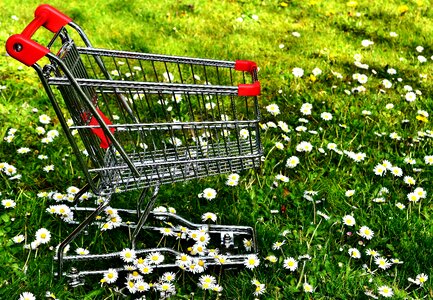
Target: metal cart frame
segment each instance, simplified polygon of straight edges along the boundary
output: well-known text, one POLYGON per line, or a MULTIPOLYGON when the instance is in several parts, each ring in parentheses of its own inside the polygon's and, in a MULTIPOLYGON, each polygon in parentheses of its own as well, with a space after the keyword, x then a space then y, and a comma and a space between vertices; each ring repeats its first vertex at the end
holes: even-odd
MULTIPOLYGON (((67 261, 106 259, 118 256, 117 252, 82 256, 64 255, 64 249, 88 226, 95 223, 95 219, 109 204, 113 193, 125 192, 137 189, 142 191, 137 200, 137 210, 118 209, 126 213, 137 215, 137 221, 127 225, 133 230, 130 242, 134 250, 139 230, 159 230, 154 227, 144 226, 149 216, 161 220, 171 219, 190 228, 201 228, 204 224, 194 224, 174 214, 152 211, 160 185, 259 167, 262 154, 258 122, 260 118, 257 96, 261 93, 256 64, 250 61, 224 61, 101 49, 94 48, 81 28, 67 16, 49 5, 40 5, 35 12, 35 18, 21 33, 9 37, 6 46, 9 55, 36 70, 88 183, 76 194, 74 202, 76 212, 88 212, 87 217, 69 234, 59 246, 56 259, 58 263, 57 276, 65 275, 62 264, 67 261), (31 39, 34 33, 42 26, 55 34, 46 48, 31 39), (103 198, 97 207, 80 207, 80 197, 89 190, 103 198), (72 28, 84 42, 84 47, 78 47, 66 29, 66 25, 72 28), (64 105, 75 125, 69 126, 63 109, 64 105), (49 50, 59 43, 61 49, 55 54, 49 50), (43 67, 39 63, 48 57, 48 61, 43 67), (64 99, 64 104, 60 104, 59 99, 64 99), (82 145, 88 155, 83 154, 82 145)), ((253 243, 252 253, 257 252, 254 230, 246 226, 204 225, 210 233, 220 236, 220 244, 227 249, 234 248, 234 235, 251 236, 253 243)), ((102 272, 89 270, 69 273, 73 285, 81 284, 79 277, 102 272)), ((229 265, 240 265, 245 255, 231 255, 229 265)), ((178 255, 175 249, 156 248, 169 254, 178 255)), ((156 249, 145 249, 136 251, 146 253, 156 249)), ((212 265, 210 257, 203 257, 212 265)), ((174 267, 171 263, 163 267, 174 267)))

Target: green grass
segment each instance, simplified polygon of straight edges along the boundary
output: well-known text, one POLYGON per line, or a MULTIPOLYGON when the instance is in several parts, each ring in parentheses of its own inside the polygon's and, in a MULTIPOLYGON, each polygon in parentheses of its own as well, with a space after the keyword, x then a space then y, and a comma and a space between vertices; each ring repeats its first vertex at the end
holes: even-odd
MULTIPOLYGON (((265 158, 260 170, 242 173, 238 187, 225 186, 226 175, 163 186, 157 204, 174 207, 180 215, 199 222, 202 214, 208 211, 216 213, 221 224, 240 224, 254 227, 257 232, 261 264, 253 270, 214 272, 223 288, 221 295, 201 290, 197 285, 198 276, 180 275, 175 285, 178 299, 254 299, 253 277, 266 285, 266 292, 257 298, 271 299, 367 299, 366 290, 378 296, 378 287, 391 286, 395 299, 433 298, 431 282, 433 264, 432 167, 424 162, 424 156, 432 155, 431 123, 418 120, 418 109, 432 113, 431 83, 433 46, 431 39, 433 28, 430 1, 358 1, 354 7, 343 1, 133 1, 95 0, 91 2, 54 0, 49 3, 67 14, 85 30, 95 47, 228 60, 245 59, 256 61, 260 68, 262 124, 284 122, 288 124, 290 142, 285 141, 280 128, 269 128, 261 132, 265 158), (399 258, 403 264, 394 264, 387 270, 379 269, 372 258, 366 255, 365 249, 374 249, 387 259, 399 258), (383 176, 374 175, 373 168, 387 159, 403 171, 403 177, 395 177, 389 171, 383 176), (283 259, 309 254, 312 259, 299 262, 299 268, 293 272, 283 268, 283 259), (366 92, 359 94, 347 93, 359 85, 351 76, 356 73, 367 74, 366 92), (339 150, 365 153, 365 160, 356 162, 344 154, 327 149, 328 143, 335 143, 339 150), (409 203, 407 196, 416 187, 423 187, 428 196, 417 203, 409 203), (207 186, 219 191, 217 198, 209 202, 196 197, 207 186), (422 92, 413 103, 405 101, 404 84, 422 92), (368 226, 375 234, 370 241, 356 234, 362 226, 368 226), (430 277, 422 287, 409 283, 421 272, 430 277), (314 145, 312 152, 298 152, 295 147, 304 140, 314 145), (356 218, 356 227, 343 226, 342 217, 351 214, 356 218), (368 71, 354 65, 354 54, 362 54, 362 63, 369 65, 368 71), (293 169, 286 167, 286 159, 296 155, 301 163, 293 169), (281 114, 273 116, 265 108, 273 102, 279 106, 281 114), (311 115, 304 115, 299 111, 303 103, 313 104, 311 115), (361 259, 350 258, 348 248, 357 248, 361 253, 361 259), (317 191, 314 201, 304 199, 304 191, 317 191), (303 291, 303 282, 309 282, 314 288, 312 295, 303 291), (404 176, 413 176, 416 186, 409 186, 402 181, 404 176), (290 182, 274 184, 278 174, 286 175, 290 182), (292 73, 294 67, 303 68, 304 75, 297 79, 292 73), (320 116, 322 112, 331 112, 333 119, 325 122, 320 116), (272 250, 272 244, 277 241, 286 243, 279 250, 272 250), (404 157, 416 158, 416 165, 404 164, 404 157), (391 80, 392 88, 384 89, 382 79, 391 80), (374 45, 361 47, 361 40, 372 40, 374 45), (311 75, 316 66, 324 73, 315 77, 311 75), (277 264, 264 259, 269 255, 276 255, 277 264), (428 61, 420 64, 417 55, 424 55, 428 61), (307 127, 307 132, 297 132, 296 128, 301 125, 307 127), (346 190, 356 190, 352 197, 345 196, 346 190), (389 138, 394 131, 400 136, 400 140, 389 138), (283 151, 275 148, 276 141, 284 145, 283 151), (397 75, 386 73, 389 68, 396 69, 397 75), (403 210, 395 206, 399 201, 406 206, 403 210), (417 46, 424 46, 422 54, 416 51, 417 46), (382 187, 390 191, 379 196, 382 187), (373 202, 383 196, 384 203, 373 202), (396 32, 399 37, 391 37, 389 32, 396 32), (384 108, 389 103, 393 103, 393 109, 384 108), (291 32, 299 32, 301 36, 296 38, 291 32), (330 217, 326 220, 318 211, 330 217), (341 80, 333 72, 342 74, 341 80), (428 74, 424 80, 419 74, 428 74)), ((0 299, 18 299, 21 292, 30 291, 40 300, 48 290, 61 299, 117 299, 114 285, 101 285, 96 276, 86 286, 73 289, 52 277, 54 248, 71 228, 44 211, 55 201, 37 196, 42 191, 56 191, 64 193, 71 184, 80 187, 86 183, 63 133, 51 144, 42 144, 36 130, 39 115, 47 113, 53 120, 45 129, 62 129, 34 71, 7 56, 2 47, 0 63, 0 111, 0 161, 15 166, 22 179, 14 180, 0 171, 0 200, 11 199, 17 203, 15 208, 0 208, 0 299), (35 250, 24 249, 23 244, 33 242, 35 232, 42 227, 49 229, 52 235, 50 243, 35 250), (23 233, 27 241, 15 245, 11 238, 23 233), (12 127, 18 129, 12 142, 4 141, 12 127), (54 172, 44 172, 43 167, 50 164, 55 166, 54 172), (32 150, 26 154, 16 153, 22 146, 32 150), (43 161, 37 158, 40 153, 49 158, 43 161)), ((3 45, 11 34, 20 32, 30 22, 39 1, 1 1, 0 40, 3 45)), ((117 230, 118 234, 92 232, 73 243, 71 250, 88 243, 96 250, 105 251, 128 246, 127 233, 117 230)), ((136 195, 116 196, 112 206, 136 205, 127 200, 136 195)), ((41 30, 35 35, 38 41, 46 43, 51 35, 41 30)), ((158 297, 153 292, 148 294, 150 299, 158 297)))

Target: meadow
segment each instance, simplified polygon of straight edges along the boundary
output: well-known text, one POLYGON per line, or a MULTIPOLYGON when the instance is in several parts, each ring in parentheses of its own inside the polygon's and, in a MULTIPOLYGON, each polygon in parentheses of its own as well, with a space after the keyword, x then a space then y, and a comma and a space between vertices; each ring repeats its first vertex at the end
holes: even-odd
MULTIPOLYGON (((144 278, 148 292, 127 291, 124 278, 111 283, 113 276, 93 277, 83 286, 72 288, 67 285, 67 279, 57 280, 53 277, 55 248, 72 228, 49 211, 50 206, 68 203, 67 198, 86 182, 36 73, 8 56, 3 46, 0 55, 0 299, 121 299, 126 298, 161 299, 161 285, 165 282, 176 299, 432 299, 433 239, 432 191, 433 165, 433 130, 431 125, 433 60, 433 13, 430 1, 332 1, 304 0, 145 1, 94 0, 90 2, 53 0, 49 3, 69 16, 85 30, 95 47, 226 60, 246 59, 257 62, 262 90, 259 100, 261 113, 260 132, 264 153, 260 169, 243 172, 230 183, 226 174, 162 186, 156 205, 176 210, 180 215, 199 223, 206 212, 215 213, 217 224, 237 224, 251 226, 256 230, 259 253, 254 259, 257 263, 237 271, 209 269, 197 274, 178 270, 171 274, 152 274, 144 278), (217 194, 210 200, 198 196, 206 189, 213 189, 217 194)), ((19 33, 32 20, 33 12, 40 2, 31 0, 0 2, 0 44, 4 45, 10 34, 19 33)), ((99 249, 103 251, 120 244, 128 249, 128 240, 101 231, 96 235, 99 249)), ((68 251, 78 253, 87 251, 82 238, 78 238, 68 251)), ((42 44, 49 41, 50 33, 38 32, 37 38, 42 44)), ((123 205, 129 198, 120 196, 117 203, 123 205)))

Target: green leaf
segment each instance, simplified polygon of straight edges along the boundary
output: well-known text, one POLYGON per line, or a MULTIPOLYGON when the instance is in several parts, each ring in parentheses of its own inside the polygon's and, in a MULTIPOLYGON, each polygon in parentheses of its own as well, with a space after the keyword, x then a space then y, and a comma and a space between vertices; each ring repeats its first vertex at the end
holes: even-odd
POLYGON ((8 223, 10 222, 10 218, 8 214, 2 214, 0 217, 3 221, 4 223, 8 223))

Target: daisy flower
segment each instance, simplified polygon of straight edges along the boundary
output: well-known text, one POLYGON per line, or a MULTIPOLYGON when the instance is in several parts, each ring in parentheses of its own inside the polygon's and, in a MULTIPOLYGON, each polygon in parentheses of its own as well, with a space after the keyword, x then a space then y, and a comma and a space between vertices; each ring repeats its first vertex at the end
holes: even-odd
POLYGON ((405 205, 399 202, 395 204, 397 208, 401 209, 401 210, 405 208, 405 205))
POLYGON ((343 224, 347 226, 353 226, 357 223, 356 222, 354 217, 350 215, 347 215, 343 217, 343 224))
POLYGON ((123 261, 128 263, 129 262, 133 262, 135 259, 136 258, 135 251, 131 249, 127 248, 124 248, 120 253, 120 257, 123 261))
POLYGON ((385 258, 378 256, 380 257, 376 257, 374 261, 375 263, 378 267, 379 268, 384 270, 389 268, 390 266, 391 268, 392 263, 390 262, 385 258))
POLYGON ((265 258, 265 260, 267 260, 272 263, 276 263, 278 259, 277 258, 277 257, 273 255, 270 255, 265 258))
POLYGON ((335 151, 336 149, 337 151, 337 145, 334 143, 328 143, 327 145, 327 149, 335 151))
POLYGON ((1 201, 2 205, 6 208, 14 208, 16 206, 16 202, 11 199, 5 199, 1 201))
POLYGON ((306 281, 303 285, 303 288, 304 292, 309 293, 313 293, 314 289, 313 289, 312 285, 311 285, 307 282, 306 281))
POLYGON ((167 293, 171 293, 175 292, 175 287, 172 283, 166 282, 162 282, 164 283, 159 284, 156 286, 157 290, 163 292, 167 293))
POLYGON ((426 194, 425 190, 421 187, 417 187, 414 191, 414 193, 418 195, 419 197, 424 199, 426 198, 426 194))
POLYGON ((206 283, 210 285, 213 285, 217 283, 216 278, 214 276, 210 275, 201 275, 199 278, 199 282, 202 284, 206 283))
POLYGON ((401 259, 396 258, 392 258, 391 261, 392 264, 403 264, 403 261, 399 260, 401 259))
POLYGON ((393 294, 393 290, 389 287, 385 285, 378 287, 378 293, 384 297, 392 297, 394 293, 393 294))
POLYGON ((367 255, 370 256, 376 257, 380 255, 376 250, 371 249, 367 249, 366 252, 367 255))
POLYGON ((3 169, 3 171, 6 175, 11 176, 16 174, 17 170, 14 166, 6 163, 5 162, 3 168, 0 168, 1 169, 3 169))
POLYGON ((252 254, 248 255, 244 262, 245 267, 251 270, 258 266, 260 263, 260 261, 257 255, 255 254, 252 254))
POLYGON ((317 67, 312 70, 312 74, 315 76, 320 76, 318 75, 322 74, 322 70, 319 68, 317 67))
POLYGON ((130 279, 131 280, 127 280, 125 284, 126 288, 128 289, 129 293, 134 294, 136 293, 135 283, 134 281, 130 279))
POLYGON ((275 145, 275 147, 279 150, 283 150, 284 149, 284 145, 280 142, 276 142, 275 145))
POLYGON ((368 47, 374 44, 375 43, 369 40, 362 40, 361 45, 364 47, 368 47))
POLYGON ((251 251, 253 244, 252 239, 248 239, 244 238, 243 240, 243 244, 246 250, 247 251, 251 251))
POLYGON ((281 241, 283 242, 278 241, 273 243, 272 248, 273 250, 277 250, 281 249, 281 247, 285 244, 285 240, 281 241))
POLYGON ((153 272, 154 268, 152 266, 145 264, 143 264, 143 265, 139 267, 139 271, 143 274, 145 275, 150 274, 153 272))
POLYGON ((416 277, 417 283, 418 281, 420 286, 422 286, 426 281, 427 283, 428 277, 429 276, 423 273, 419 274, 416 277))
POLYGON ((35 237, 36 235, 36 241, 37 241, 41 244, 45 244, 49 242, 51 237, 51 233, 46 229, 45 228, 41 228, 36 232, 35 237))
POLYGON ((299 78, 303 76, 304 74, 304 70, 301 68, 296 67, 292 69, 292 73, 294 76, 299 78))
POLYGON ((427 155, 429 156, 425 156, 424 159, 425 164, 429 165, 433 165, 433 155, 427 155))
POLYGON ((149 290, 150 289, 150 285, 142 280, 143 279, 140 279, 135 282, 134 286, 136 290, 136 291, 141 292, 145 292, 149 290))
POLYGON ((388 89, 392 87, 392 84, 389 80, 385 79, 382 81, 382 86, 383 84, 384 88, 388 89))
POLYGON ((205 246, 210 242, 210 235, 208 233, 204 232, 200 232, 195 240, 202 245, 205 246))
POLYGON ((405 176, 403 179, 406 184, 411 185, 415 185, 416 181, 413 177, 409 176, 405 176))
POLYGON ((171 282, 175 280, 176 278, 176 274, 173 272, 165 272, 162 276, 162 280, 166 282, 171 282))
POLYGON ((289 178, 288 177, 281 174, 279 174, 275 176, 276 180, 279 180, 283 182, 288 182, 289 180, 289 178))
POLYGON ((235 173, 233 173, 229 175, 228 178, 228 179, 236 181, 239 181, 240 177, 239 174, 235 173))
POLYGON ((280 114, 280 110, 277 104, 271 103, 273 104, 271 104, 267 106, 266 105, 266 110, 272 115, 276 116, 276 115, 280 114))
POLYGON ((407 197, 409 201, 410 202, 411 202, 415 203, 419 201, 420 197, 418 196, 419 195, 413 192, 412 192, 408 194, 407 193, 407 197))
POLYGON ((311 152, 311 151, 313 147, 311 143, 304 141, 303 141, 296 146, 296 151, 301 152, 311 152))
POLYGON ((312 106, 310 103, 304 103, 301 107, 300 111, 305 115, 309 115, 311 114, 312 106))
POLYGON ((286 167, 291 168, 295 168, 299 163, 300 162, 298 157, 294 156, 291 156, 291 157, 287 159, 286 163, 286 167))
POLYGON ((49 172, 54 170, 54 165, 49 165, 44 167, 43 166, 43 170, 48 173, 49 172))
POLYGON ((164 256, 162 255, 158 252, 155 252, 151 253, 146 257, 148 261, 152 264, 158 265, 164 261, 164 256))
POLYGON ((215 214, 211 212, 207 212, 203 214, 202 217, 201 216, 203 222, 205 222, 209 220, 213 221, 214 223, 217 219, 217 218, 216 214, 215 214))
POLYGON ((393 133, 390 133, 389 137, 392 139, 397 140, 401 140, 401 136, 400 136, 395 132, 391 132, 393 133))
POLYGON ((47 132, 47 137, 53 139, 54 139, 54 138, 59 136, 59 132, 56 130, 51 130, 47 132))
POLYGON ((14 243, 19 243, 23 242, 25 238, 24 235, 18 235, 12 238, 12 239, 14 243))
POLYGON ((358 233, 360 236, 369 240, 371 240, 374 235, 374 233, 370 228, 366 226, 362 226, 359 230, 358 233))
POLYGON ((359 83, 363 84, 367 82, 368 81, 368 77, 364 74, 358 74, 357 78, 356 79, 359 83))
POLYGON ((350 248, 348 251, 349 255, 353 258, 357 259, 361 258, 361 254, 359 250, 355 248, 350 248))
POLYGON ((211 200, 215 198, 217 194, 216 190, 212 188, 207 188, 200 194, 199 195, 200 199, 202 197, 208 200, 211 200))
MULTIPOLYGON (((282 121, 278 121, 278 126, 282 131, 286 133, 290 132, 289 128, 287 123, 282 121)), ((283 137, 286 141, 290 141, 290 138, 284 138, 284 134, 283 137)))
POLYGON ((104 274, 104 276, 102 280, 101 281, 109 284, 112 283, 116 282, 116 281, 118 277, 118 273, 116 269, 110 268, 104 274))
POLYGON ((374 167, 373 171, 375 174, 376 175, 383 176, 386 172, 386 168, 381 164, 379 164, 374 167))
POLYGON ((294 129, 298 132, 306 132, 308 128, 304 126, 298 126, 294 129))
POLYGON ((418 61, 421 63, 425 63, 427 60, 425 56, 420 55, 418 56, 417 57, 418 61))
POLYGON ((348 197, 350 197, 354 195, 355 194, 355 190, 348 190, 345 192, 345 196, 348 197))
POLYGON ((286 258, 283 262, 283 265, 285 269, 288 269, 293 272, 294 271, 298 268, 298 261, 293 258, 294 257, 288 257, 290 258, 286 258))
POLYGON ((21 293, 21 294, 19 298, 19 300, 36 300, 36 297, 30 292, 25 292, 21 293))
POLYGON ((237 186, 239 182, 231 179, 227 179, 226 184, 228 186, 232 186, 230 187, 237 186))
POLYGON ((74 195, 79 192, 79 188, 78 188, 74 186, 71 186, 67 188, 67 193, 70 194, 74 195))
POLYGON ((168 227, 164 227, 159 229, 160 233, 164 236, 174 236, 175 234, 175 233, 172 228, 168 227))
POLYGON ((51 120, 51 119, 48 115, 44 114, 42 115, 40 115, 39 118, 39 122, 43 124, 49 124, 51 120))
POLYGON ((411 102, 415 101, 416 99, 416 95, 415 93, 411 91, 411 92, 406 93, 405 97, 406 101, 411 102))
POLYGON ((78 248, 74 251, 79 255, 87 255, 89 254, 89 250, 82 248, 78 248))
POLYGON ((265 293, 266 289, 265 284, 260 284, 262 283, 255 285, 255 290, 253 294, 255 295, 253 296, 258 296, 264 293, 265 293))
POLYGON ((332 120, 333 117, 332 114, 331 114, 327 112, 323 112, 322 114, 321 112, 321 117, 323 120, 328 121, 332 120))
POLYGON ((30 152, 31 151, 30 148, 26 147, 22 147, 18 149, 17 152, 19 154, 25 154, 30 152))
POLYGON ((248 130, 246 129, 241 129, 239 132, 239 136, 243 139, 247 139, 249 136, 250 135, 248 130))
POLYGON ((401 168, 397 167, 392 167, 391 170, 390 170, 393 175, 397 177, 401 177, 403 174, 403 172, 401 168))

